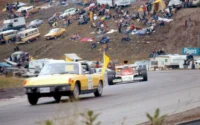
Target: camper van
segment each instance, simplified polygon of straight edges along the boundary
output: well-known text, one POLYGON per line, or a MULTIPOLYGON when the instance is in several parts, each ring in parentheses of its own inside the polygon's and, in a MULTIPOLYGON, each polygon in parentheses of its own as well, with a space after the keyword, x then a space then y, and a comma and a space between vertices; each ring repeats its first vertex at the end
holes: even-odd
POLYGON ((0 29, 1 31, 12 30, 19 30, 23 28, 25 28, 25 23, 26 25, 25 20, 25 18, 24 17, 21 17, 12 19, 4 20, 2 29, 0 29))
POLYGON ((184 60, 186 60, 186 55, 180 55, 177 54, 173 55, 163 55, 157 56, 154 58, 150 59, 150 70, 154 70, 154 68, 163 69, 163 70, 169 68, 176 69, 180 68, 184 68, 184 60))
POLYGON ((196 69, 200 69, 200 59, 199 59, 195 61, 195 67, 196 69))
POLYGON ((24 43, 29 43, 33 40, 35 40, 39 38, 40 36, 39 30, 36 28, 32 28, 30 29, 29 29, 22 31, 18 33, 18 41, 15 43, 19 44, 24 43))
POLYGON ((177 8, 181 8, 183 3, 182 2, 181 0, 170 0, 168 6, 174 7, 177 8))
POLYGON ((131 4, 131 0, 97 0, 97 3, 101 5, 103 4, 107 4, 111 7, 114 7, 115 5, 120 6, 127 6, 131 4))
POLYGON ((192 2, 192 6, 196 7, 200 6, 200 0, 193 0, 192 2))
POLYGON ((0 44, 5 43, 9 43, 15 41, 16 41, 17 35, 17 30, 8 30, 6 31, 0 32, 0 44))

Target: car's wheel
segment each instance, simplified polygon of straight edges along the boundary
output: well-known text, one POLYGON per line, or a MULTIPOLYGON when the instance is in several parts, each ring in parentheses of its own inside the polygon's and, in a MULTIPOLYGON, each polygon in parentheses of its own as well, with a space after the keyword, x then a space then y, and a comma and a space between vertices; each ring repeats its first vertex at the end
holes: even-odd
POLYGON ((36 40, 40 39, 38 38, 40 37, 36 37, 36 40))
POLYGON ((101 81, 100 81, 98 85, 98 87, 96 91, 94 93, 95 97, 100 97, 102 95, 103 91, 103 85, 101 81))
POLYGON ((61 95, 55 95, 52 97, 56 100, 55 101, 59 103, 61 99, 61 95))
POLYGON ((12 41, 10 39, 5 43, 11 43, 12 41))
POLYGON ((78 84, 75 84, 74 89, 69 97, 70 99, 70 101, 77 101, 79 98, 80 90, 78 84))
POLYGON ((142 82, 143 81, 148 81, 148 79, 147 72, 142 72, 141 74, 143 78, 142 82))
POLYGON ((15 37, 11 40, 14 42, 15 42, 17 38, 15 37))
POLYGON ((31 43, 30 39, 29 41, 28 39, 27 43, 31 43))
POLYGON ((108 83, 109 85, 113 85, 114 83, 113 82, 113 78, 108 78, 108 83))
POLYGON ((57 36, 55 36, 54 39, 57 39, 57 36))
POLYGON ((35 95, 31 94, 28 94, 27 96, 28 100, 31 105, 36 105, 38 101, 39 98, 35 95))

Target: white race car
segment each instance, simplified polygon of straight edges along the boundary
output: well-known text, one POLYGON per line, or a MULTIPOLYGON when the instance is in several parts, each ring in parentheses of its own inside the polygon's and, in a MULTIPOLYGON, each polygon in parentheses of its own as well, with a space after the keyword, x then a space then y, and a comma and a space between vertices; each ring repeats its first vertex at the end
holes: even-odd
POLYGON ((142 81, 146 81, 148 80, 147 71, 145 67, 141 67, 137 69, 139 70, 134 70, 134 69, 130 67, 125 65, 126 66, 123 66, 121 70, 117 73, 116 73, 114 77, 112 77, 108 78, 108 83, 109 85, 113 85, 120 82, 127 82, 142 81))

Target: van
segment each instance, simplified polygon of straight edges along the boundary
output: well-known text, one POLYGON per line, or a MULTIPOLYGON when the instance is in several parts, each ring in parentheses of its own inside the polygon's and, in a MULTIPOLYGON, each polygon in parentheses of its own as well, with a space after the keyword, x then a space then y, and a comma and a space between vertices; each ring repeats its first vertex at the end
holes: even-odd
POLYGON ((19 30, 25 28, 25 23, 26 25, 25 18, 23 17, 20 17, 16 18, 4 20, 3 25, 3 26, 0 30, 0 31, 13 30, 19 30))
POLYGON ((16 41, 17 35, 17 30, 8 30, 6 31, 0 32, 0 41, 1 45, 3 43, 8 43, 16 41))
POLYGON ((192 6, 195 7, 196 7, 200 6, 200 0, 193 0, 192 2, 192 6))
POLYGON ((18 34, 18 41, 15 43, 19 44, 24 43, 29 43, 34 40, 37 40, 40 36, 39 30, 36 28, 32 28, 30 29, 29 29, 22 31, 19 33, 18 34))

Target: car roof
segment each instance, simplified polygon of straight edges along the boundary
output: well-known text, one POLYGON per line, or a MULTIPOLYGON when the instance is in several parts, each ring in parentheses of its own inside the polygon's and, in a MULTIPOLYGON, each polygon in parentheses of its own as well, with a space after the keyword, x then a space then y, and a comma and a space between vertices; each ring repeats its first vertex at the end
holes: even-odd
POLYGON ((32 8, 34 6, 22 6, 24 7, 20 7, 17 11, 21 11, 20 10, 32 8))
POLYGON ((37 29, 38 31, 38 28, 29 28, 31 29, 27 29, 23 31, 19 32, 19 34, 22 33, 24 33, 36 30, 37 29))
POLYGON ((70 9, 66 9, 65 11, 72 10, 76 8, 68 8, 70 9))
POLYGON ((1 32, 0 33, 0 34, 5 33, 13 32, 14 31, 18 31, 16 30, 9 30, 1 32))
POLYGON ((59 62, 55 61, 56 62, 51 62, 48 64, 56 64, 54 63, 61 64, 81 64, 78 62, 61 62, 63 61, 59 62))

